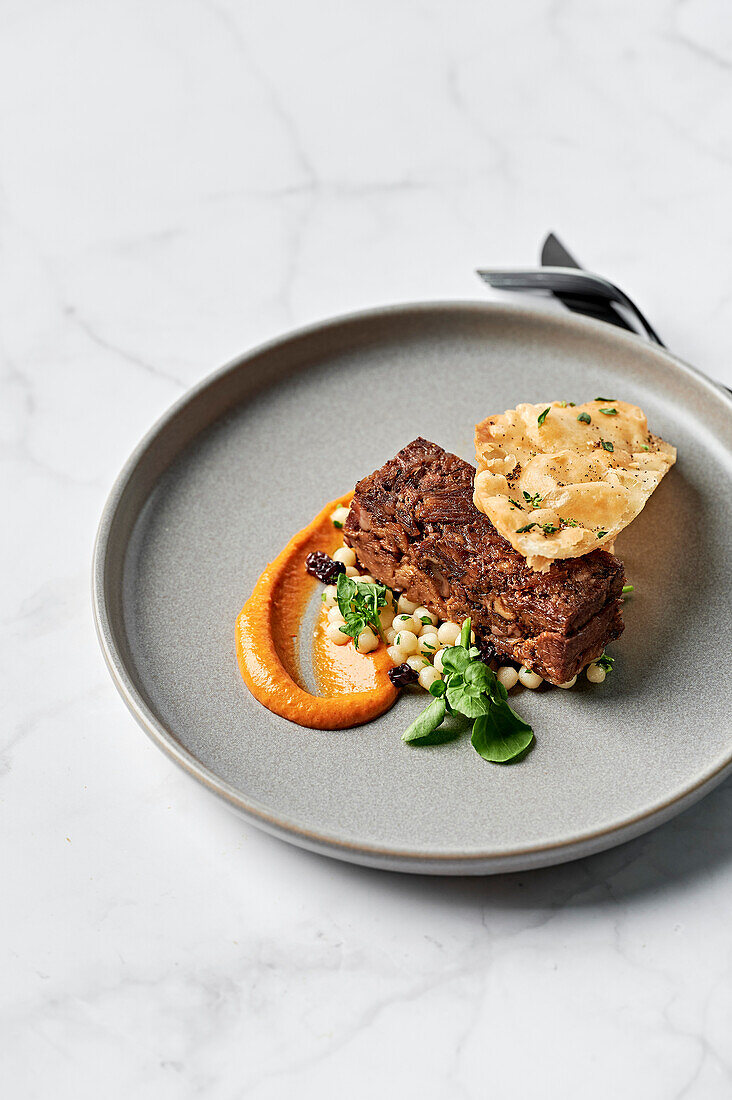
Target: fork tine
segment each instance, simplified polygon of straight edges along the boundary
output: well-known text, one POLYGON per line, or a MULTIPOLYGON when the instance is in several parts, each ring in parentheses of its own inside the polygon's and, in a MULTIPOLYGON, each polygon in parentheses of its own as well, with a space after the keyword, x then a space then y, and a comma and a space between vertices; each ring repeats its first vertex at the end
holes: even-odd
POLYGON ((586 298, 609 302, 623 306, 635 316, 651 340, 661 346, 665 346, 658 335, 633 301, 616 285, 596 274, 576 269, 545 267, 540 269, 481 269, 477 273, 484 281, 495 288, 516 291, 543 291, 568 293, 581 298, 586 298))

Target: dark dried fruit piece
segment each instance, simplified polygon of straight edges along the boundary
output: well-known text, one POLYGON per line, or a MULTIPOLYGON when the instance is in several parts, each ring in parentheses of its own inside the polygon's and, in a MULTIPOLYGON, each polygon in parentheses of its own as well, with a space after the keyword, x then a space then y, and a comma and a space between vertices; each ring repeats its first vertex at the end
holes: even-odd
POLYGON ((334 560, 322 551, 315 551, 308 554, 305 561, 305 567, 308 572, 326 585, 335 583, 338 576, 346 571, 345 565, 341 562, 334 560))
POLYGON ((489 665, 492 660, 496 657, 496 649, 492 640, 486 640, 482 638, 477 638, 476 645, 480 652, 480 658, 485 664, 489 665))
POLYGON ((406 662, 389 670, 387 674, 393 685, 398 688, 406 686, 418 680, 418 675, 406 662))

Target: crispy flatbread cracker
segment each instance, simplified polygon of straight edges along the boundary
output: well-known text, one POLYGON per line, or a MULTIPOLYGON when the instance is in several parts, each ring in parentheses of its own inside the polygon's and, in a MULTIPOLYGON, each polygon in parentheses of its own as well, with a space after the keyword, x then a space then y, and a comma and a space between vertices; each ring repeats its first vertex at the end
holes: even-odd
POLYGON ((600 399, 575 406, 562 402, 518 405, 516 409, 492 416, 477 425, 475 435, 477 466, 474 493, 475 507, 488 516, 501 535, 538 571, 546 572, 554 559, 581 556, 599 547, 611 548, 618 534, 638 515, 666 472, 676 462, 676 449, 648 431, 646 415, 635 405, 616 400, 600 399))

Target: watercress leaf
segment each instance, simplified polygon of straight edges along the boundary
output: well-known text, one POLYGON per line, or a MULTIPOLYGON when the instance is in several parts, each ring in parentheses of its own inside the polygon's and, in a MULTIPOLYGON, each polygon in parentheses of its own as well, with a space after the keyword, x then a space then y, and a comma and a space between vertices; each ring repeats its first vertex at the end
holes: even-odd
POLYGON ((430 694, 437 698, 445 695, 446 689, 446 683, 442 680, 437 680, 431 684, 428 690, 430 694))
POLYGON ((462 626, 460 640, 460 646, 467 650, 470 646, 471 642, 471 619, 467 617, 462 626))
POLYGON ((462 678, 451 678, 447 686, 447 700, 453 710, 470 718, 476 718, 488 712, 491 705, 489 697, 481 693, 475 694, 466 686, 462 678))
POLYGON ((467 650, 460 646, 453 646, 445 649, 442 654, 442 660, 443 670, 448 673, 462 673, 463 669, 470 663, 470 658, 467 650))
POLYGON ((452 741, 464 733, 470 724, 470 720, 461 715, 452 714, 448 711, 441 725, 432 732, 409 742, 412 747, 418 748, 439 745, 452 741))
POLYGON ((463 675, 466 685, 471 688, 489 694, 493 687, 495 676, 487 665, 480 661, 472 661, 464 670, 463 675))
POLYGON ((444 698, 434 698, 425 709, 403 733, 402 740, 406 742, 418 741, 434 732, 441 725, 446 713, 446 706, 444 698))
POLYGON ((471 743, 480 756, 489 762, 506 763, 518 758, 529 748, 534 738, 533 731, 505 702, 499 706, 495 706, 486 714, 476 719, 471 738, 471 743))
POLYGON ((494 703, 499 704, 507 699, 508 692, 505 686, 494 676, 494 684, 491 691, 491 697, 494 703))

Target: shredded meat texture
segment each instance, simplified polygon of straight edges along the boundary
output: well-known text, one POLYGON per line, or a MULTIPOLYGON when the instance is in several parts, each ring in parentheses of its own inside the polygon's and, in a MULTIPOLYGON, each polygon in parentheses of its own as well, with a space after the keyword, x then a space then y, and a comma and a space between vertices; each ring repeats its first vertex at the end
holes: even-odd
POLYGON ((546 573, 534 572, 473 503, 474 466, 423 438, 416 439, 375 472, 358 483, 344 531, 345 541, 353 548, 360 564, 382 583, 427 607, 442 619, 461 622, 469 615, 479 639, 492 642, 499 656, 527 665, 553 684, 564 683, 602 653, 606 645, 622 633, 621 598, 624 575, 622 563, 611 553, 598 549, 582 557, 555 561, 546 573))

